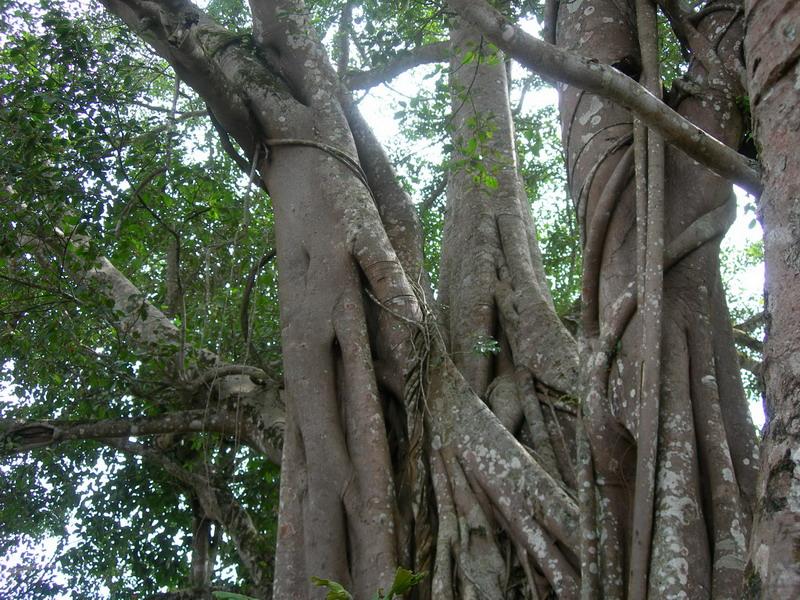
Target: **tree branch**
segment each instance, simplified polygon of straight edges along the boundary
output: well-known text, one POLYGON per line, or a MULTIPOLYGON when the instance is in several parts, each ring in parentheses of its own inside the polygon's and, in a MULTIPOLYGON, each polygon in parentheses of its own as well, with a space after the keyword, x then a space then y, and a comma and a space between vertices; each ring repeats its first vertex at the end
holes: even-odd
POLYGON ((411 50, 401 52, 390 59, 384 64, 367 71, 348 73, 344 79, 345 85, 352 90, 365 90, 393 79, 409 69, 425 64, 448 61, 450 51, 448 42, 436 42, 431 44, 420 46, 411 50))
POLYGON ((742 352, 738 352, 737 355, 740 368, 747 370, 755 376, 759 390, 763 396, 764 393, 764 378, 763 363, 750 357, 742 352))
POLYGON ((226 29, 215 22, 191 2, 184 0, 156 3, 145 0, 102 0, 102 4, 112 13, 122 19, 131 30, 137 32, 158 54, 169 62, 180 79, 188 84, 204 99, 226 131, 233 136, 249 156, 254 151, 262 132, 271 128, 271 133, 282 135, 280 116, 288 123, 301 119, 305 113, 305 107, 295 101, 285 81, 267 63, 244 46, 245 38, 226 29))
POLYGON ((59 420, 25 421, 6 420, 0 421, 0 446, 4 454, 24 452, 37 448, 47 447, 74 440, 103 440, 174 433, 189 433, 212 432, 233 436, 262 454, 276 464, 280 464, 280 446, 273 447, 263 432, 271 427, 284 427, 278 416, 273 423, 263 423, 249 416, 247 410, 240 410, 236 413, 222 409, 217 411, 193 410, 168 413, 164 415, 114 419, 90 420, 59 420))
MULTIPOLYGON (((140 348, 158 355, 171 356, 180 348, 181 332, 166 315, 146 299, 144 294, 104 256, 96 257, 94 266, 66 270, 77 285, 92 285, 92 291, 113 303, 114 325, 123 337, 140 348)), ((227 365, 214 353, 205 349, 187 347, 185 353, 196 358, 198 368, 211 367, 210 371, 201 374, 194 387, 195 391, 200 388, 204 378, 211 380, 231 375, 248 374, 271 383, 269 387, 273 392, 278 384, 261 370, 255 367, 227 365)), ((66 248, 58 254, 69 255, 74 248, 88 247, 90 241, 88 237, 79 235, 67 235, 57 229, 54 240, 42 240, 31 237, 21 240, 21 245, 47 248, 51 244, 65 244, 66 248)), ((255 385, 251 382, 248 390, 243 389, 242 382, 236 380, 229 392, 238 396, 252 392, 255 385)), ((45 253, 33 248, 39 262, 48 263, 45 253)), ((223 385, 219 394, 225 396, 223 385)))
POLYGON ((740 330, 744 332, 750 332, 759 327, 761 327, 764 325, 766 316, 764 311, 757 313, 738 324, 734 325, 734 329, 740 330))
POLYGON ((535 38, 507 20, 503 15, 482 1, 450 0, 451 6, 471 22, 495 44, 525 66, 543 75, 605 97, 630 109, 649 127, 660 133, 666 141, 721 176, 727 178, 756 196, 761 192, 761 170, 757 162, 747 158, 719 141, 680 115, 632 79, 612 67, 559 48, 535 38))
POLYGON ((743 330, 734 327, 733 329, 734 339, 737 344, 744 346, 755 352, 763 355, 764 348, 763 342, 751 336, 743 330))
POLYGON ((255 380, 262 384, 267 380, 271 380, 268 374, 258 367, 247 365, 239 365, 230 364, 210 368, 204 371, 194 380, 189 385, 190 389, 196 391, 205 386, 211 386, 217 381, 225 377, 232 375, 243 375, 255 380))

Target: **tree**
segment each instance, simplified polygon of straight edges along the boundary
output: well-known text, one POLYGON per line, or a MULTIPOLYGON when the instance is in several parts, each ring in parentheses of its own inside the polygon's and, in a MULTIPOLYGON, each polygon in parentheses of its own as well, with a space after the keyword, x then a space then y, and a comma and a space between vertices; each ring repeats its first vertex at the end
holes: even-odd
MULTIPOLYGON (((503 4, 504 15, 482 2, 421 3, 402 16, 380 3, 253 1, 244 13, 233 3, 211 3, 207 13, 186 1, 104 0, 103 6, 125 26, 83 27, 54 10, 45 22, 72 52, 56 75, 31 72, 26 54, 48 50, 29 35, 7 52, 19 80, 63 84, 79 73, 103 75, 110 61, 131 74, 162 68, 130 38, 133 31, 176 73, 171 91, 161 73, 149 81, 127 76, 117 91, 81 80, 94 94, 88 103, 67 84, 46 90, 16 85, 3 122, 19 129, 7 144, 11 173, 33 164, 29 177, 10 177, 5 281, 15 304, 6 342, 20 389, 47 399, 20 410, 25 420, 4 421, 3 443, 12 455, 73 440, 92 440, 142 461, 104 454, 128 483, 138 471, 145 490, 166 477, 179 484, 183 500, 169 508, 170 526, 191 531, 191 569, 145 585, 186 588, 183 596, 208 597, 223 531, 246 574, 237 590, 259 597, 318 597, 312 576, 336 581, 361 599, 389 586, 399 565, 427 575, 412 593, 417 597, 739 597, 743 579, 758 471, 755 430, 749 420, 719 268, 719 240, 732 220, 732 181, 759 192, 760 166, 737 152, 747 126, 745 95, 748 85, 763 148, 771 147, 766 89, 797 96, 784 82, 792 51, 763 57, 784 79, 747 77, 740 50, 746 24, 739 6, 713 1, 694 7, 675 2, 609 2, 545 4, 545 42, 533 38, 509 21, 527 14, 514 3, 503 4), (563 302, 554 303, 526 194, 526 170, 509 97, 508 57, 560 83, 560 112, 568 188, 577 212, 583 257, 579 328, 573 332, 563 302), (431 111, 451 135, 446 163, 447 201, 440 247, 433 242, 389 158, 359 110, 351 89, 392 76, 411 65, 450 60, 439 90, 450 116, 431 111), (166 114, 167 142, 148 169, 138 162, 142 139, 131 134, 116 144, 108 133, 142 130, 142 112, 106 108, 158 94, 172 96, 171 107, 143 107, 166 114), (173 139, 178 123, 202 117, 204 108, 227 156, 210 155, 206 168, 187 168, 190 153, 173 139), (139 254, 157 248, 163 256, 158 296, 138 288, 106 255, 146 266, 144 285, 153 266, 139 254), (684 52, 686 65, 662 100, 658 31, 666 48, 684 52), (48 121, 57 103, 90 116, 91 149, 60 134, 79 132, 84 119, 48 121), (241 207, 218 187, 238 169, 266 193, 247 191, 241 207), (275 473, 264 460, 281 465, 278 525, 253 508, 274 491, 275 473), (318 29, 337 23, 330 55, 318 29), (124 186, 100 184, 110 170, 109 155, 124 186), (280 325, 266 317, 270 300, 280 306, 280 325), (52 352, 29 363, 28 354, 50 344, 52 352), (40 331, 31 315, 40 310, 48 327, 40 331), (98 50, 88 58, 75 50, 85 44, 98 50), (53 406, 69 407, 64 415, 41 413, 53 406), (228 336, 235 313, 242 335, 228 336), (84 399, 70 405, 70 383, 84 399), (441 253, 441 267, 432 273, 431 258, 441 253), (66 341, 53 346, 60 325, 66 341)), ((783 545, 782 526, 798 515, 789 484, 776 513, 771 486, 758 504, 752 563, 766 590, 798 585, 796 572, 762 550, 783 545)), ((766 362, 767 397, 776 409, 768 443, 783 447, 776 481, 795 463, 780 415, 791 418, 796 382, 766 362)), ((797 348, 789 315, 796 292, 789 283, 776 294, 768 348, 797 348)), ((769 262, 771 229, 793 207, 772 200, 779 216, 763 206, 769 262)), ((793 184, 767 167, 766 198, 793 184)), ((26 462, 16 462, 17 481, 34 476, 26 462)), ((59 470, 60 459, 44 454, 47 473, 59 470)), ((66 519, 77 492, 55 514, 66 519)), ((140 561, 135 577, 145 580, 149 561, 140 561)), ((438 192, 421 208, 424 222, 438 192)), ((792 262, 774 284, 791 279, 792 262)))
POLYGON ((776 595, 792 596, 800 592, 800 580, 797 561, 793 559, 800 537, 798 522, 798 431, 792 424, 797 422, 800 406, 798 370, 793 358, 800 334, 796 319, 799 233, 798 226, 798 166, 796 155, 788 150, 798 144, 798 107, 792 99, 797 93, 796 85, 790 82, 792 67, 797 74, 797 42, 792 33, 800 16, 800 7, 792 3, 778 3, 748 2, 747 6, 748 30, 745 39, 750 95, 755 135, 765 167, 764 190, 760 204, 761 217, 765 228, 765 250, 767 262, 766 290, 768 323, 765 349, 766 409, 768 421, 762 451, 761 472, 749 558, 747 593, 752 597, 776 595))

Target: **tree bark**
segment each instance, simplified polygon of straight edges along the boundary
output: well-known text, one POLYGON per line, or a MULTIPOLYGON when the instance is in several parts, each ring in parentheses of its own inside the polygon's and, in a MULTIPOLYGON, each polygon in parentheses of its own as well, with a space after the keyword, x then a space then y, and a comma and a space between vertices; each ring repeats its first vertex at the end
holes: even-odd
MULTIPOLYGON (((624 596, 629 585, 631 597, 735 597, 741 579, 755 470, 755 443, 735 360, 726 349, 731 330, 712 315, 728 312, 718 287, 717 238, 707 238, 676 260, 674 253, 707 214, 726 205, 731 187, 671 146, 666 150, 664 229, 659 235, 651 222, 652 198, 645 205, 648 237, 636 236, 637 205, 634 201, 630 155, 632 123, 629 111, 585 90, 562 85, 560 99, 563 133, 570 184, 586 240, 585 254, 583 331, 588 349, 583 368, 588 379, 583 408, 592 454, 592 464, 598 502, 593 525, 585 534, 598 540, 597 584, 584 577, 584 593, 624 596), (654 244, 665 245, 661 353, 657 356, 661 373, 640 381, 640 374, 653 344, 643 345, 642 334, 654 293, 644 293, 635 314, 619 311, 622 305, 634 306, 638 264, 650 250, 641 245, 655 235, 654 244), (639 528, 645 521, 631 513, 650 484, 638 479, 655 472, 652 535, 639 528), (650 435, 644 426, 653 417, 643 400, 654 385, 658 452, 650 456, 645 447, 650 435), (630 563, 637 555, 631 540, 653 550, 648 564, 630 563)), ((561 4, 556 34, 559 45, 639 78, 641 61, 633 10, 611 1, 584 6, 580 3, 561 4)), ((741 128, 734 95, 740 92, 735 78, 710 78, 701 63, 693 63, 688 75, 703 85, 702 95, 677 100, 676 111, 727 144, 738 144, 741 128)), ((716 40, 720 60, 731 62, 728 53, 742 32, 740 18, 716 40)), ((704 36, 716 26, 714 11, 697 25, 704 36)), ((653 186, 653 155, 649 151, 646 184, 653 186)))
POLYGON ((800 145, 800 61, 800 4, 787 0, 769 1, 749 0, 746 4, 747 33, 745 40, 750 100, 756 140, 764 166, 764 190, 759 203, 759 214, 764 230, 767 323, 763 367, 766 390, 765 412, 766 416, 754 527, 750 545, 746 590, 747 598, 794 597, 800 595, 800 387, 800 244, 800 163, 797 150, 800 145))
POLYGON ((467 18, 495 44, 528 68, 543 75, 604 97, 630 109, 649 126, 661 133, 666 141, 673 144, 701 163, 753 193, 759 193, 761 184, 758 167, 754 162, 739 154, 656 98, 624 73, 625 67, 613 69, 595 57, 577 49, 570 52, 537 39, 524 32, 483 1, 450 0, 451 4, 467 18))

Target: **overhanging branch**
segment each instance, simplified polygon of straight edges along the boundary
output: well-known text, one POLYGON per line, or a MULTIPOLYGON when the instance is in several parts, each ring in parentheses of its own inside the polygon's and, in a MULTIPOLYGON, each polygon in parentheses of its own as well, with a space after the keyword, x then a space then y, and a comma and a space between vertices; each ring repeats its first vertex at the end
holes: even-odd
POLYGON ((0 447, 4 454, 24 452, 37 448, 47 447, 74 440, 103 440, 174 433, 186 433, 213 432, 236 437, 279 465, 280 447, 272 448, 264 438, 263 429, 283 423, 261 423, 257 424, 242 411, 237 414, 224 410, 215 411, 191 410, 168 413, 164 415, 116 419, 86 420, 0 421, 0 447))
POLYGON ((736 152, 683 117, 632 79, 610 66, 562 49, 535 38, 507 20, 503 15, 483 1, 471 0, 450 0, 451 6, 479 29, 494 44, 525 66, 542 75, 605 97, 630 109, 649 127, 660 133, 666 141, 721 176, 737 184, 757 197, 761 191, 761 171, 758 163, 736 152))

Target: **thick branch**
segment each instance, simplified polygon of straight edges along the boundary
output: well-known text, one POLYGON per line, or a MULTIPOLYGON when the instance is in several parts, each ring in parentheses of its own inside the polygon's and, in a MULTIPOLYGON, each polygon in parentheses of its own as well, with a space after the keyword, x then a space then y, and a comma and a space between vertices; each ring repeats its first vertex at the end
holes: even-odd
MULTIPOLYGON (((137 347, 158 355, 171 355, 178 350, 180 342, 180 331, 166 315, 147 300, 145 295, 103 256, 96 257, 93 264, 88 264, 76 251, 89 249, 90 241, 86 236, 65 232, 55 229, 53 238, 47 239, 29 236, 21 237, 19 244, 29 250, 44 267, 54 261, 53 255, 67 259, 64 271, 78 286, 91 286, 91 291, 109 301, 112 306, 113 324, 122 336, 135 340, 137 347)), ((198 358, 212 365, 218 361, 217 356, 209 352, 200 352, 198 358)))
POLYGON ((755 352, 763 355, 764 347, 764 343, 738 328, 733 328, 734 339, 736 343, 746 347, 755 352))
MULTIPOLYGON (((113 304, 114 325, 122 337, 139 348, 158 356, 172 357, 181 347, 181 333, 177 326, 161 311, 146 299, 145 295, 103 255, 95 259, 94 266, 87 268, 81 263, 66 271, 78 285, 90 285, 93 292, 105 298, 113 304)), ((276 393, 277 383, 261 370, 254 367, 224 364, 217 355, 207 350, 183 346, 183 354, 194 358, 199 368, 209 367, 189 388, 197 392, 204 383, 219 380, 216 386, 218 395, 222 399, 266 392, 270 398, 262 403, 264 407, 282 412, 276 393), (260 380, 258 385, 242 375, 253 376, 260 380), (272 384, 268 386, 260 385, 265 382, 272 384)), ((66 248, 67 255, 73 258, 75 249, 89 246, 89 238, 77 235, 68 236, 56 230, 56 244, 62 244, 71 241, 66 248)), ((28 238, 21 241, 21 245, 32 246, 37 259, 44 263, 49 261, 50 252, 45 251, 47 244, 35 238, 28 238)))
POLYGON ((259 57, 243 45, 245 37, 229 31, 212 20, 192 3, 186 0, 155 3, 142 0, 103 0, 103 4, 143 38, 158 54, 170 63, 181 80, 187 82, 206 102, 224 128, 237 140, 248 156, 252 154, 263 132, 281 136, 280 122, 290 123, 301 117, 305 109, 294 100, 286 84, 268 63, 266 57, 259 57))
POLYGON ((207 369, 196 379, 190 383, 190 388, 196 390, 206 386, 211 386, 221 379, 231 375, 244 375, 260 383, 268 380, 269 375, 259 368, 247 365, 238 365, 230 364, 207 369))
POLYGON ((757 197, 761 190, 761 173, 758 163, 742 155, 719 141, 680 115, 632 79, 611 67, 554 46, 533 37, 511 23, 502 15, 483 1, 450 0, 450 4, 484 33, 491 41, 525 66, 543 75, 608 98, 630 109, 649 127, 663 135, 665 141, 670 143, 713 171, 739 185, 757 197))
POLYGON ((367 89, 391 80, 409 69, 425 64, 447 61, 449 54, 449 42, 437 42, 427 45, 418 47, 408 51, 400 52, 386 63, 368 71, 356 72, 351 72, 346 75, 344 82, 350 90, 367 89))
POLYGON ((760 312, 753 315, 740 323, 734 325, 734 328, 744 332, 750 332, 759 327, 764 327, 766 316, 764 312, 760 312))
POLYGON ((277 426, 283 428, 283 423, 278 418, 272 423, 257 424, 255 419, 250 418, 242 411, 238 414, 224 410, 215 411, 189 410, 153 416, 113 419, 91 420, 0 421, 0 442, 4 453, 24 452, 37 448, 46 447, 73 440, 103 440, 141 436, 181 433, 213 432, 236 437, 277 464, 280 460, 280 448, 271 447, 263 433, 263 429, 277 426))

